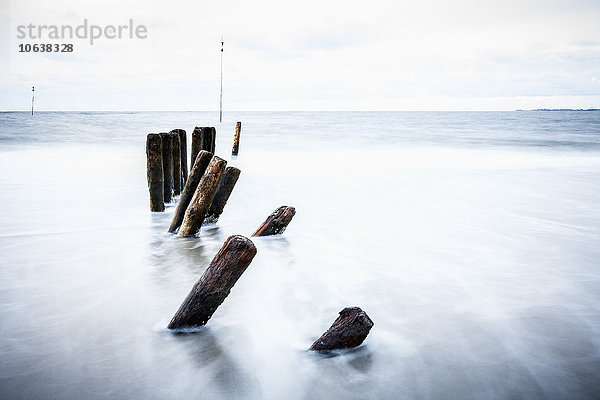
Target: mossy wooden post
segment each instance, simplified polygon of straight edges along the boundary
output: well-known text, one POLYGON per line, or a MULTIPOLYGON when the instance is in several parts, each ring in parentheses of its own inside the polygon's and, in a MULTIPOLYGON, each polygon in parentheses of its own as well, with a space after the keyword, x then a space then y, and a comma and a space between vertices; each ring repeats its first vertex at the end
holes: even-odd
POLYGON ((164 202, 168 203, 172 201, 173 184, 173 140, 173 135, 169 133, 160 133, 162 139, 163 151, 163 157, 164 191, 164 202))
POLYGON ((218 221, 218 219, 222 213, 225 206, 240 175, 240 169, 230 166, 225 169, 223 176, 220 181, 214 197, 205 219, 206 222, 214 223, 218 221))
POLYGON ((287 226, 291 221, 295 214, 295 208, 288 206, 282 206, 278 208, 271 214, 268 217, 252 236, 266 236, 279 234, 283 233, 287 226))
POLYGON ((234 138, 232 151, 232 155, 236 156, 238 155, 239 147, 239 143, 241 131, 241 123, 239 120, 237 123, 236 121, 235 133, 234 138))
POLYGON ((205 325, 219 306, 229 294, 234 285, 252 261, 257 251, 251 240, 239 235, 235 235, 228 238, 198 282, 194 286, 168 325, 168 329, 178 329, 205 325))
POLYGON ((213 199, 220 180, 224 172, 227 162, 217 156, 213 156, 208 166, 197 187, 193 197, 188 206, 178 234, 181 237, 192 236, 198 233, 205 218, 207 212, 213 199))
POLYGON ((180 227, 185 215, 188 206, 195 192, 198 185, 212 158, 212 154, 206 151, 201 151, 198 155, 190 173, 189 178, 185 185, 180 197, 174 214, 173 219, 168 231, 171 232, 175 232, 180 227))
POLYGON ((179 134, 175 132, 170 132, 173 139, 172 153, 173 157, 173 191, 174 195, 180 195, 182 187, 181 186, 181 147, 179 134))
POLYGON ((147 161, 147 177, 150 199, 150 210, 154 212, 164 211, 164 182, 162 154, 162 140, 160 134, 155 133, 151 133, 147 135, 146 147, 147 161))
POLYGON ((313 343, 309 350, 324 351, 353 348, 359 345, 364 341, 374 324, 367 314, 358 307, 347 307, 340 312, 338 317, 327 331, 318 339, 313 343))

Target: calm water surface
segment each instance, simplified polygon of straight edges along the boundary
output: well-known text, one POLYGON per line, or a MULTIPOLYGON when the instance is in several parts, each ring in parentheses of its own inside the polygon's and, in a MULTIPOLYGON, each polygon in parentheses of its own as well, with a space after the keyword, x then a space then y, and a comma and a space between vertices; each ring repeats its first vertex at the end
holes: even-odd
POLYGON ((218 125, 215 113, 72 113, 0 113, 0 398, 5 399, 204 399, 598 399, 600 392, 600 112, 401 113, 231 113, 218 125), (214 126, 218 129, 217 153, 243 172, 218 224, 205 226, 197 239, 178 239, 166 232, 176 205, 170 205, 164 213, 149 213, 145 171, 145 134, 183 127, 190 141, 193 126, 214 126), (164 327, 229 234, 250 235, 271 211, 283 204, 296 206, 297 214, 282 237, 254 238, 258 255, 206 327, 190 334, 173 334, 164 327), (376 323, 365 343, 352 351, 326 356, 305 351, 345 306, 361 306, 376 323), (244 121, 239 158, 230 160, 235 121, 244 121))

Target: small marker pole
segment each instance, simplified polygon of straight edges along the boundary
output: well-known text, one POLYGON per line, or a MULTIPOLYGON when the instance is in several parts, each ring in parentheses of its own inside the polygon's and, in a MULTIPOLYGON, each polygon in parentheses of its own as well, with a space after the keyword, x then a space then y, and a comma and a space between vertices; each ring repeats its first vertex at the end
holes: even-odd
POLYGON ((31 114, 33 117, 34 113, 34 100, 35 92, 35 88, 36 87, 32 86, 32 95, 31 110, 31 114))
POLYGON ((223 50, 224 42, 223 37, 222 35, 221 42, 221 46, 220 67, 220 107, 219 118, 219 122, 222 122, 222 114, 223 94, 223 50))

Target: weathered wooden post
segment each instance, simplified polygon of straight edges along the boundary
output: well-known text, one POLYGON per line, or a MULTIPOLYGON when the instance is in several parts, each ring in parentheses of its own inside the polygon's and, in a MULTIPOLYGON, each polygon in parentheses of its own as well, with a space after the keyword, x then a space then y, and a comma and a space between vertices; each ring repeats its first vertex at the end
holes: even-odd
POLYGON ((214 127, 195 127, 192 133, 192 141, 191 152, 192 160, 194 160, 196 156, 201 150, 205 150, 215 154, 215 150, 216 130, 214 127))
MULTIPOLYGON (((188 178, 187 155, 187 140, 186 131, 182 129, 175 129, 171 132, 175 132, 179 135, 181 148, 180 152, 181 156, 181 162, 182 182, 181 186, 182 191, 188 178)), ((192 160, 193 165, 194 160, 192 160)))
POLYGON ((233 146, 232 151, 232 155, 238 156, 239 144, 239 143, 241 131, 241 122, 239 121, 237 122, 236 123, 235 132, 233 146))
POLYGON ((201 151, 198 155, 190 173, 189 178, 185 185, 176 208, 173 219, 168 231, 171 232, 175 232, 180 226, 184 218, 185 213, 198 185, 212 158, 212 154, 206 151, 201 151))
POLYGON ((172 153, 173 155, 173 190, 174 195, 179 195, 181 192, 181 147, 179 134, 175 132, 170 132, 173 139, 172 153))
POLYGON ((214 196, 221 178, 224 172, 227 162, 217 156, 213 156, 204 174, 200 180, 193 197, 188 206, 185 215, 178 233, 178 236, 182 237, 195 235, 200 229, 214 196))
POLYGON ((164 202, 168 203, 172 201, 173 183, 173 135, 169 133, 160 133, 162 141, 163 149, 163 157, 164 191, 164 202))
POLYGON ((218 219, 222 213, 225 206, 240 175, 240 169, 230 166, 225 169, 225 171, 219 183, 218 187, 206 216, 205 221, 207 222, 214 223, 218 221, 218 219))
POLYGON ((295 213, 295 208, 288 206, 281 206, 275 210, 272 214, 270 214, 260 227, 251 236, 266 236, 279 234, 283 233, 287 226, 291 221, 295 213))
POLYGON ((231 289, 252 261, 257 251, 251 240, 239 235, 235 235, 228 238, 198 282, 194 286, 168 325, 168 329, 177 329, 205 325, 219 306, 229 294, 231 289))
POLYGON ((155 133, 151 133, 147 135, 146 147, 147 161, 147 178, 150 197, 150 210, 154 212, 164 211, 164 181, 162 154, 162 142, 160 134, 155 133))
POLYGON ((327 331, 318 339, 313 343, 309 350, 322 351, 353 348, 359 345, 364 341, 374 324, 367 314, 358 307, 347 307, 340 312, 338 317, 327 331))

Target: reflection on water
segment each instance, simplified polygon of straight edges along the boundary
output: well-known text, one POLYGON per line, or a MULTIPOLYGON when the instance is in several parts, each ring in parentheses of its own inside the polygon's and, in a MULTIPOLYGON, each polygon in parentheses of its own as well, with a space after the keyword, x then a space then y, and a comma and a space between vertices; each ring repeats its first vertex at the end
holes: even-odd
MULTIPOLYGON (((599 119, 593 114, 557 117, 526 113, 423 115, 307 113, 240 114, 245 123, 239 157, 229 162, 243 171, 219 223, 203 226, 200 238, 182 239, 166 232, 175 208, 169 205, 165 213, 149 214, 145 172, 144 137, 147 132, 204 124, 193 113, 44 115, 40 127, 24 115, 1 115, 0 135, 5 145, 0 151, 0 355, 0 399, 82 398, 341 399, 387 398, 470 399, 594 399, 600 397, 600 278, 597 267, 600 258, 599 119), (207 326, 188 333, 173 333, 164 328, 227 237, 234 234, 250 235, 276 206, 294 205, 298 213, 282 237, 253 238, 259 253, 207 326), (307 352, 309 345, 328 328, 344 306, 361 306, 376 323, 365 343, 354 350, 327 354, 307 352), (80 128, 77 134, 63 130, 68 122, 80 128)), ((220 128, 218 147, 227 160, 236 121, 220 128)))

